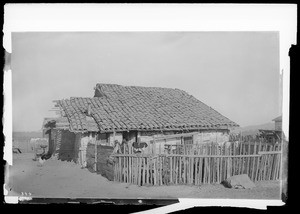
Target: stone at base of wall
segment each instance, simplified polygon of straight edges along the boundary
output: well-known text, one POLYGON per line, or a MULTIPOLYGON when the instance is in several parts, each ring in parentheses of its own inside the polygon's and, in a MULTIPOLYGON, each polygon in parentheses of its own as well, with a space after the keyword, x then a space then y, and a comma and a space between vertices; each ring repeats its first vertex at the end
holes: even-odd
POLYGON ((247 174, 242 174, 238 175, 232 176, 223 181, 222 184, 226 187, 236 189, 250 189, 255 187, 255 185, 248 176, 247 174))

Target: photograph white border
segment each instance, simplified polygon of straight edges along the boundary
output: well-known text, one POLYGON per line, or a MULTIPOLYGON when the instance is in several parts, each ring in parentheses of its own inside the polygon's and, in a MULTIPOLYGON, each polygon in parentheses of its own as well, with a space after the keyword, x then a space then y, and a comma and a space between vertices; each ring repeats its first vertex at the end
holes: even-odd
MULTIPOLYGON (((8 53, 12 53, 11 46, 11 32, 56 32, 60 31, 65 32, 73 32, 134 31, 251 31, 278 31, 280 36, 280 71, 282 75, 283 85, 282 110, 283 114, 283 131, 288 141, 289 138, 289 98, 290 60, 288 55, 289 49, 292 44, 296 45, 297 13, 297 5, 289 4, 178 4, 6 4, 4 7, 3 46, 8 53)), ((4 131, 5 138, 4 159, 12 166, 12 96, 11 71, 8 65, 4 73, 4 131)), ((266 209, 266 205, 279 206, 285 204, 280 200, 258 200, 245 200, 197 199, 193 200, 179 199, 181 205, 192 207, 195 206, 239 206, 248 207, 260 209, 266 209)), ((9 200, 17 202, 12 198, 6 198, 7 203, 9 200)), ((159 208, 155 213, 160 213, 159 208)))

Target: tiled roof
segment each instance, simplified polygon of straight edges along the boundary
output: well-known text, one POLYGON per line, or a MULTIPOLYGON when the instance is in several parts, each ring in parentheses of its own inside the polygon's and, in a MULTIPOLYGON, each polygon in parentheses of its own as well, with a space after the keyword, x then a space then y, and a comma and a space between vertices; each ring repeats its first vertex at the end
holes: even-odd
POLYGON ((64 112, 69 121, 71 131, 97 131, 106 132, 132 130, 191 130, 238 126, 238 125, 184 91, 177 89, 150 87, 125 86, 110 84, 97 84, 95 91, 95 96, 91 98, 73 97, 69 99, 57 101, 58 105, 64 112), (90 104, 90 117, 87 117, 87 112, 90 104))
POLYGON ((282 120, 282 116, 279 116, 274 119, 271 121, 281 122, 282 120))

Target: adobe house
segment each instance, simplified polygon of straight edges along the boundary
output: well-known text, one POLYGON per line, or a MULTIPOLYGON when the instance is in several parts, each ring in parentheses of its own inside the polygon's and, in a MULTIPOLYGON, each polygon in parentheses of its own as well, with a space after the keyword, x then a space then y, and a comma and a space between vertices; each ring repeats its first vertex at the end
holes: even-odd
MULTIPOLYGON (((52 153, 57 155, 63 160, 73 161, 86 167, 86 152, 88 143, 95 142, 104 146, 113 147, 116 140, 120 142, 125 138, 129 142, 135 142, 139 140, 143 142, 149 143, 154 136, 159 136, 180 133, 197 132, 200 134, 194 135, 194 143, 216 142, 221 143, 229 140, 229 133, 230 129, 238 126, 236 123, 230 120, 183 90, 175 89, 154 87, 124 86, 113 84, 96 84, 94 97, 71 97, 70 99, 56 100, 56 106, 60 113, 60 117, 56 118, 49 118, 45 121, 43 126, 48 136, 52 153)), ((169 143, 177 143, 175 142, 166 142, 169 143)))
POLYGON ((281 142, 284 137, 284 133, 282 131, 282 116, 279 116, 272 120, 273 121, 275 122, 274 130, 259 130, 260 134, 260 138, 261 137, 267 140, 267 142, 273 143, 276 142, 281 142))
POLYGON ((280 117, 276 117, 276 118, 271 121, 274 121, 275 123, 275 130, 278 131, 282 131, 282 116, 278 116, 280 117))

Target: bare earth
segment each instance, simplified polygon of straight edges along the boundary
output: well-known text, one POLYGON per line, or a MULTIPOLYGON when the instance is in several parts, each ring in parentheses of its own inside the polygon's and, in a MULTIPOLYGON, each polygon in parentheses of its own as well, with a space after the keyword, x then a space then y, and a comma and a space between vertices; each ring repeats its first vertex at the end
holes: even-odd
POLYGON ((14 155, 13 166, 9 167, 7 186, 6 190, 9 190, 9 195, 16 196, 21 195, 22 192, 31 193, 31 197, 45 197, 49 198, 53 197, 74 198, 119 198, 123 199, 136 198, 152 199, 165 198, 228 198, 253 199, 280 199, 280 185, 279 181, 271 181, 257 182, 255 188, 251 189, 229 189, 220 184, 196 186, 186 186, 182 185, 174 186, 154 186, 148 187, 144 186, 140 187, 136 185, 122 183, 118 183, 110 181, 98 174, 89 172, 87 169, 82 169, 74 163, 52 159, 47 160, 42 167, 38 166, 38 162, 32 160, 34 154, 28 153, 14 155))

